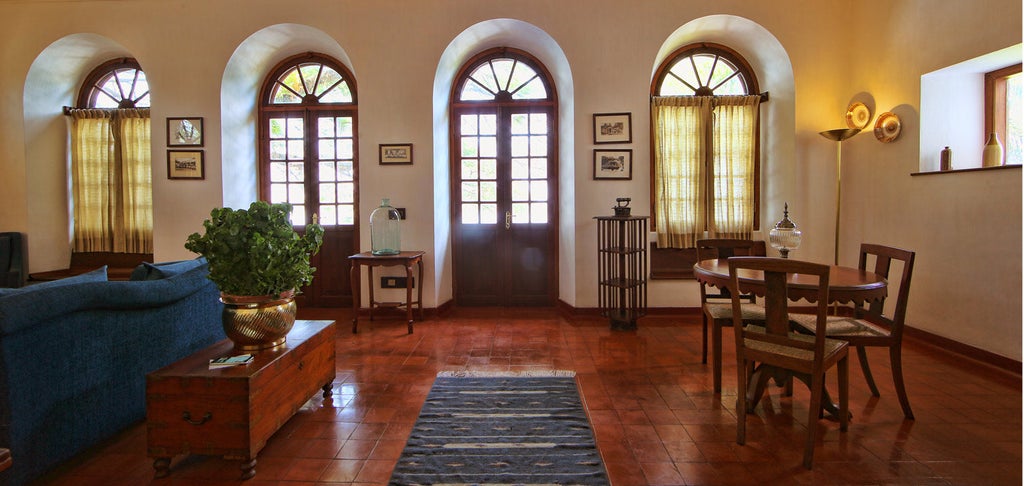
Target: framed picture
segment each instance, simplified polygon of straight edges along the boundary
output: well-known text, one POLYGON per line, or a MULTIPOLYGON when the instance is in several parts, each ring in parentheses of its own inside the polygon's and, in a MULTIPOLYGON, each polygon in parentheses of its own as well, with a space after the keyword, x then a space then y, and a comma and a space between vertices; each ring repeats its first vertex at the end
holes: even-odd
POLYGON ((605 113, 605 114, 593 114, 594 128, 594 144, 627 143, 632 143, 631 113, 605 113))
POLYGON ((413 144, 379 144, 379 162, 381 165, 396 164, 413 164, 413 144))
POLYGON ((632 176, 632 149, 612 150, 602 150, 594 149, 594 171, 593 180, 613 179, 618 180, 631 180, 632 176))
POLYGON ((201 150, 167 150, 168 168, 168 179, 205 179, 204 164, 204 152, 201 150))
POLYGON ((187 118, 167 118, 167 146, 172 147, 182 146, 201 147, 204 145, 203 117, 189 117, 187 118))

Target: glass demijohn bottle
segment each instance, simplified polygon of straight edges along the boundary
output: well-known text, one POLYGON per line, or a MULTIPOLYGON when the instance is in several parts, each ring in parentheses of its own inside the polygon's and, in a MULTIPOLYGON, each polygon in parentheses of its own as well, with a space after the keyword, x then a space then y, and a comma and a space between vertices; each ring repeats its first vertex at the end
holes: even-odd
POLYGON ((380 206, 371 212, 369 220, 370 226, 372 255, 396 255, 400 253, 400 214, 397 209, 391 206, 388 198, 383 198, 380 206))

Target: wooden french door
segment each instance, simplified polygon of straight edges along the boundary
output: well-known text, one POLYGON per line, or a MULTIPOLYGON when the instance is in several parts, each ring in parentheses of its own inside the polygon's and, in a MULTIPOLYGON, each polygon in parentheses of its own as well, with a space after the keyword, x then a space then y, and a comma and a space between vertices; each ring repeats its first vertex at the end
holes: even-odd
POLYGON ((554 124, 549 106, 521 107, 507 105, 484 108, 474 107, 456 110, 454 139, 453 196, 455 295, 456 304, 466 306, 553 306, 557 298, 557 187, 554 124))
POLYGON ((352 297, 347 257, 357 252, 358 219, 356 190, 355 137, 354 119, 351 115, 339 112, 326 112, 301 111, 275 114, 268 117, 269 157, 261 199, 273 202, 288 202, 293 204, 292 221, 299 232, 316 217, 318 222, 324 229, 324 242, 319 253, 310 262, 317 270, 312 284, 303 290, 300 303, 316 307, 351 307, 352 297))
POLYGON ((354 83, 348 70, 335 60, 321 54, 307 53, 287 59, 274 68, 264 86, 260 116, 261 161, 260 166, 260 198, 274 203, 287 202, 293 204, 292 223, 300 232, 315 219, 325 230, 322 250, 310 261, 317 270, 312 284, 301 291, 300 304, 318 307, 350 307, 352 303, 348 256, 358 252, 359 225, 357 127, 354 83))

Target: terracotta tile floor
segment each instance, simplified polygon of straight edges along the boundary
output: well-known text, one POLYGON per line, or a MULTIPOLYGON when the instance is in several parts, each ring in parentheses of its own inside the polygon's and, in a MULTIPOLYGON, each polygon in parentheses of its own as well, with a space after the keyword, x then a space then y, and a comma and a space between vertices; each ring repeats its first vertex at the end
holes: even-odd
MULTIPOLYGON (((386 484, 436 373, 442 370, 575 370, 613 485, 890 484, 1021 485, 1022 475, 1021 377, 973 363, 967 359, 916 342, 904 343, 907 389, 918 420, 905 422, 893 391, 885 352, 869 351, 882 397, 871 398, 858 366, 851 363, 851 409, 854 415, 848 432, 839 434, 837 422, 822 419, 813 472, 801 468, 807 394, 798 384, 794 398, 783 398, 775 386, 748 419, 748 442, 743 446, 735 444, 735 370, 731 329, 726 328, 723 395, 712 395, 710 367, 700 363, 700 329, 698 317, 643 317, 636 332, 610 331, 606 321, 595 317, 567 320, 551 309, 456 309, 447 316, 416 323, 415 334, 407 335, 400 319, 362 320, 358 336, 348 332, 350 315, 346 310, 307 310, 302 317, 338 319, 338 374, 332 399, 314 398, 271 439, 258 458, 257 475, 245 485, 386 484)), ((41 484, 105 485, 238 485, 239 462, 215 457, 176 457, 169 478, 155 480, 146 449, 145 426, 140 423, 100 447, 93 448, 42 480, 41 484)))

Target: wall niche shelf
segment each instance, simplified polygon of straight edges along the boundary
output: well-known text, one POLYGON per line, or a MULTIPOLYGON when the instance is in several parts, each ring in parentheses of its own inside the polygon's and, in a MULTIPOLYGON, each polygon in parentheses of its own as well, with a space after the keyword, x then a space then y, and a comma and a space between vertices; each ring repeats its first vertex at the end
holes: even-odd
POLYGON ((647 226, 648 216, 597 216, 598 252, 598 278, 599 306, 601 315, 609 318, 611 328, 617 330, 635 330, 637 319, 647 313, 647 277, 648 271, 647 248, 648 231, 647 226))
POLYGON ((1012 165, 1007 165, 991 167, 982 167, 959 169, 954 169, 943 171, 937 171, 939 170, 932 171, 912 172, 910 176, 919 176, 939 174, 948 174, 972 172, 985 171, 995 171, 1009 169, 1019 169, 1023 166, 1019 164, 1010 164, 1012 165))

